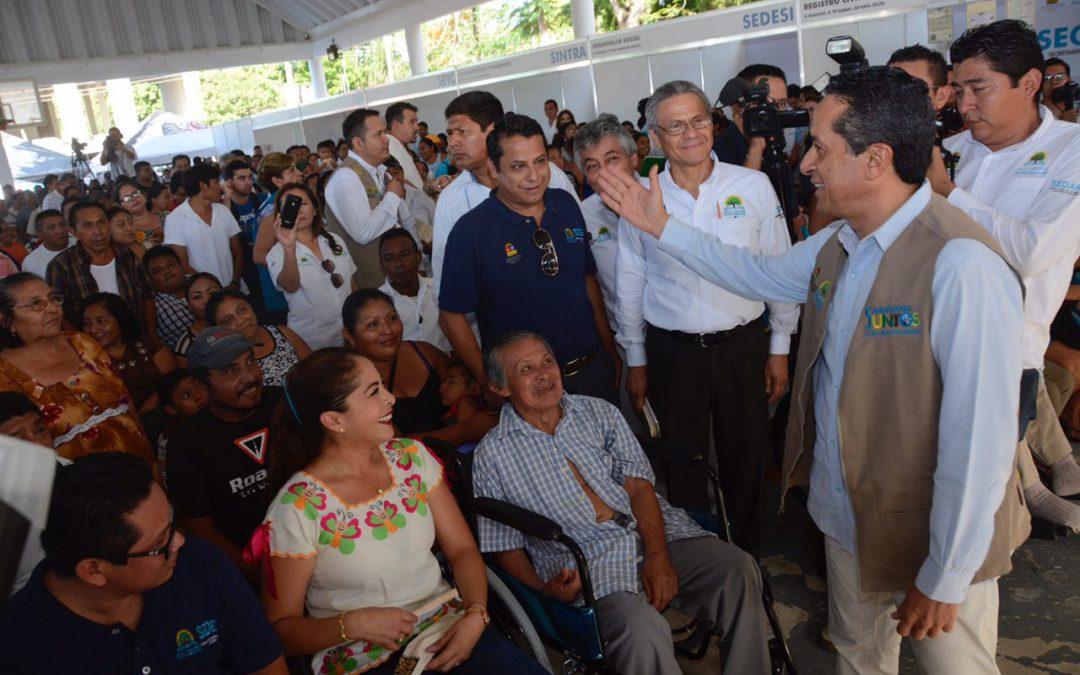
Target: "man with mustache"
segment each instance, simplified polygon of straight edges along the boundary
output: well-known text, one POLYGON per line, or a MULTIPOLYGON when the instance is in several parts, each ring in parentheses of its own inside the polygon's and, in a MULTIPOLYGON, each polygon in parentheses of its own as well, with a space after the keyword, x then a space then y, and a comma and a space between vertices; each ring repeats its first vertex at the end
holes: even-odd
POLYGON ((168 488, 174 505, 177 523, 186 533, 196 535, 219 546, 251 580, 258 579, 258 569, 243 564, 241 552, 254 530, 261 522, 274 495, 269 478, 269 428, 273 412, 281 396, 280 388, 263 386, 261 370, 254 356, 252 343, 224 327, 211 327, 197 336, 187 354, 189 371, 208 386, 210 403, 195 415, 170 438, 167 462, 168 488))
POLYGON ((1020 21, 1003 20, 965 32, 950 48, 958 110, 964 117, 969 130, 945 140, 945 147, 960 157, 953 182, 936 150, 927 176, 934 190, 977 222, 999 242, 1007 260, 1022 276, 1026 292, 1024 300, 1023 369, 1039 373, 1037 385, 1024 393, 1021 403, 1038 411, 1024 440, 1032 452, 1020 452, 1021 481, 1031 514, 1080 531, 1080 507, 1056 497, 1080 494, 1080 468, 1072 455, 1071 446, 1060 427, 1043 379, 1044 356, 1050 341, 1050 326, 1065 297, 1080 247, 1080 126, 1054 119, 1047 107, 1037 104, 1045 65, 1036 33, 1020 21), (1029 456, 1033 453, 1051 471, 1051 490, 1044 487, 1029 456))

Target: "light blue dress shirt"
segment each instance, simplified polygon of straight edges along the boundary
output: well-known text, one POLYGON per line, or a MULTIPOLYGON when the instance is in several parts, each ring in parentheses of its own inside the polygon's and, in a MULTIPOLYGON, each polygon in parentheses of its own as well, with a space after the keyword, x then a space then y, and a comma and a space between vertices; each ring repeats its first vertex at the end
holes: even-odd
MULTIPOLYGON (((948 241, 936 260, 932 289, 934 313, 930 336, 933 356, 941 372, 943 387, 930 530, 930 548, 915 583, 931 599, 951 603, 962 602, 970 582, 986 558, 993 532, 993 518, 1004 497, 1004 488, 1014 465, 1022 352, 1022 301, 1018 280, 1003 260, 983 244, 966 238, 948 241)), ((839 226, 839 240, 848 253, 829 312, 822 350, 812 372, 816 429, 808 508, 818 527, 854 556, 857 551, 854 512, 844 477, 838 431, 838 402, 850 338, 863 322, 863 310, 885 252, 929 202, 932 190, 926 182, 875 232, 860 239, 845 221, 796 244, 787 254, 771 257, 750 255, 745 249, 726 245, 705 233, 670 218, 659 242, 661 249, 676 257, 710 281, 748 298, 786 302, 805 302, 818 253, 839 226)))

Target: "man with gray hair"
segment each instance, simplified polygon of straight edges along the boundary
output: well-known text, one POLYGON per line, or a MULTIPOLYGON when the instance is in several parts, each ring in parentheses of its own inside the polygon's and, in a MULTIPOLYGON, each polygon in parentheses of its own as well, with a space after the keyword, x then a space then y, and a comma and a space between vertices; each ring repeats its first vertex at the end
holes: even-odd
MULTIPOLYGON (((707 625, 718 635, 724 673, 761 674, 769 671, 759 570, 750 556, 698 527, 688 515, 655 494, 653 470, 618 409, 601 399, 564 393, 559 365, 546 341, 532 332, 509 333, 489 347, 483 359, 490 389, 510 402, 502 408, 499 424, 487 434, 474 451, 474 490, 478 496, 499 499, 533 511, 555 521, 582 549, 588 562, 605 654, 614 673, 676 675, 682 672, 675 658, 669 623, 660 614, 669 604, 707 625)), ((482 517, 478 523, 481 550, 494 553, 499 565, 525 585, 567 603, 574 603, 581 591, 581 579, 566 549, 559 544, 535 540, 518 531, 482 517)))
MULTIPOLYGON (((789 337, 797 329, 798 309, 795 303, 765 303, 736 295, 710 282, 657 246, 657 242, 622 220, 620 226, 616 267, 618 340, 625 350, 629 374, 627 385, 635 408, 640 410, 647 395, 659 422, 661 436, 689 443, 707 453, 711 428, 736 544, 754 554, 758 552, 763 475, 769 446, 768 402, 779 400, 787 390, 789 337), (767 335, 764 315, 767 306, 771 335, 767 335)), ((662 149, 669 162, 657 179, 671 215, 716 238, 744 248, 756 255, 779 255, 791 248, 787 225, 773 188, 764 173, 719 162, 712 152, 711 113, 709 102, 699 87, 687 81, 672 81, 660 86, 648 100, 644 112, 652 145, 662 149)), ((670 493, 685 508, 703 509, 708 505, 705 478, 699 471, 672 468, 670 493)))
MULTIPOLYGON (((637 175, 638 161, 635 141, 614 115, 603 113, 595 120, 578 126, 575 138, 575 161, 587 180, 593 181, 601 167, 606 166, 630 175, 637 175)), ((615 276, 619 216, 605 205, 597 192, 582 202, 581 207, 588 233, 588 240, 597 268, 597 277, 600 284, 610 322, 613 326, 617 323, 614 312, 616 303, 615 276)))

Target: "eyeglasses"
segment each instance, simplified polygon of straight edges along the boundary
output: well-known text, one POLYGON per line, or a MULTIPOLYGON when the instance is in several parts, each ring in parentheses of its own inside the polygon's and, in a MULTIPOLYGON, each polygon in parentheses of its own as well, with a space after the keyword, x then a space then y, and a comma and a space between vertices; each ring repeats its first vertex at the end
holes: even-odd
POLYGON ((16 305, 11 309, 19 309, 28 308, 36 312, 42 312, 51 304, 62 305, 65 297, 62 293, 52 292, 45 297, 39 297, 28 303, 20 305, 16 305))
POLYGON ((679 136, 685 133, 688 128, 692 127, 696 130, 702 130, 712 126, 712 119, 708 116, 698 116, 688 122, 680 120, 674 122, 668 126, 664 126, 657 124, 656 126, 664 131, 671 136, 679 136))
POLYGON ((96 558, 105 560, 115 565, 122 565, 126 564, 128 560, 140 558, 151 558, 163 556, 165 561, 170 560, 172 555, 172 546, 176 531, 174 524, 170 521, 169 533, 165 543, 162 547, 148 551, 131 553, 98 555, 86 556, 86 558, 96 558))
POLYGON ((544 252, 541 258, 541 269, 544 274, 550 277, 555 277, 558 273, 560 268, 558 259, 552 239, 549 233, 541 227, 538 222, 537 228, 532 235, 532 239, 535 246, 539 249, 544 252))
POLYGON ((143 196, 140 191, 135 191, 121 198, 120 201, 121 203, 125 204, 133 202, 134 200, 143 196))
POLYGON ((1057 73, 1055 74, 1049 74, 1043 76, 1043 81, 1049 83, 1055 83, 1063 80, 1068 76, 1064 73, 1057 73))
POLYGON ((329 259, 324 259, 321 264, 321 266, 325 271, 331 275, 330 279, 334 288, 339 288, 344 284, 344 280, 343 276, 335 271, 336 267, 333 261, 329 259))

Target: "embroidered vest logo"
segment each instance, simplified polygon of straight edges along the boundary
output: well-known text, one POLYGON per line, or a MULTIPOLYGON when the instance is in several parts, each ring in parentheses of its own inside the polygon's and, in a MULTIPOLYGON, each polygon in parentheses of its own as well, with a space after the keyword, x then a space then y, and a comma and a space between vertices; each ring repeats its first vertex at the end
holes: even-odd
POLYGON ((919 313, 914 311, 910 305, 876 307, 868 306, 863 309, 866 317, 865 331, 868 336, 913 335, 921 333, 922 329, 922 322, 919 313))
POLYGON ((247 436, 240 438, 234 440, 234 444, 260 465, 264 463, 268 436, 268 429, 264 428, 247 436))
POLYGON ((828 299, 832 286, 832 282, 828 280, 821 280, 821 267, 816 267, 812 274, 811 283, 813 290, 813 297, 815 305, 818 309, 823 309, 828 299))

